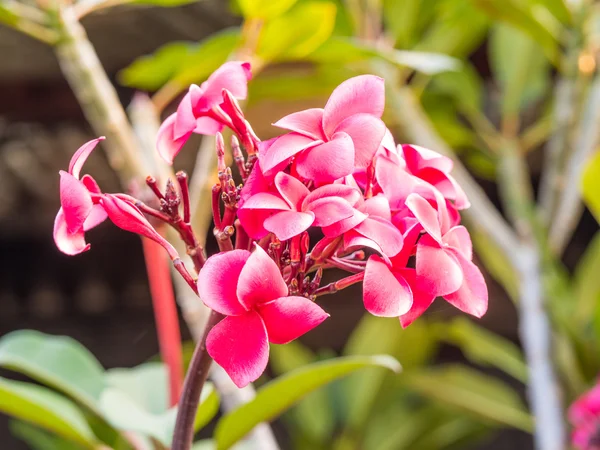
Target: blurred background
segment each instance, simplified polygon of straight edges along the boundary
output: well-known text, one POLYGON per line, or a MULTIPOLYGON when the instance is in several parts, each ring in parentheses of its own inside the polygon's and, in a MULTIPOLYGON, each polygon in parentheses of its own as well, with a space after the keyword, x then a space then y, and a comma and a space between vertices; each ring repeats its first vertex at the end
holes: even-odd
MULTIPOLYGON (((498 183, 503 145, 515 144, 528 169, 526 181, 541 205, 540 185, 549 164, 561 172, 581 145, 589 149, 579 171, 563 173, 558 190, 570 184, 580 187, 583 171, 596 151, 600 101, 587 103, 597 95, 596 64, 600 33, 600 6, 593 1, 532 0, 299 0, 286 7, 281 24, 263 20, 263 35, 254 46, 260 68, 251 84, 245 113, 261 140, 279 133, 270 124, 289 112, 323 105, 332 89, 341 81, 359 73, 379 73, 399 89, 389 94, 385 120, 399 142, 436 143, 454 150, 498 210, 507 212, 498 183), (548 163, 553 143, 564 147, 561 160, 548 163)), ((395 320, 364 318, 359 288, 323 299, 331 318, 296 344, 274 349, 268 378, 304 363, 340 354, 391 353, 405 366, 405 374, 399 377, 368 371, 316 392, 274 424, 275 432, 284 449, 532 449, 531 420, 525 407, 527 374, 518 331, 516 269, 506 262, 493 243, 473 228, 478 264, 485 273, 490 292, 490 311, 474 325, 441 300, 419 321, 404 331, 395 320)), ((72 258, 59 253, 52 240, 53 219, 59 206, 58 174, 79 146, 94 135, 66 79, 53 48, 0 22, 0 336, 24 328, 73 337, 87 347, 106 368, 135 366, 157 355, 158 349, 150 296, 139 238, 105 224, 89 233, 92 251, 72 258)), ((162 94, 163 117, 174 108, 185 83, 199 83, 233 52, 245 11, 235 1, 203 0, 179 5, 124 4, 88 13, 81 22, 124 106, 129 105, 138 91, 162 94)), ((580 208, 573 224, 542 273, 552 306, 560 379, 565 386, 561 399, 565 405, 592 382, 600 365, 598 349, 598 311, 600 247, 594 238, 599 226, 587 209, 580 208), (562 326, 576 316, 572 331, 562 326)), ((102 151, 94 153, 85 168, 109 193, 121 190, 119 180, 102 151)), ((0 415, 0 441, 6 450, 31 448, 10 433, 7 417, 0 415)), ((193 138, 176 162, 178 169, 193 170, 200 137, 193 138)), ((557 213, 552 207, 541 212, 543 228, 550 229, 557 213)), ((191 336, 182 321, 182 331, 187 341, 191 336)))

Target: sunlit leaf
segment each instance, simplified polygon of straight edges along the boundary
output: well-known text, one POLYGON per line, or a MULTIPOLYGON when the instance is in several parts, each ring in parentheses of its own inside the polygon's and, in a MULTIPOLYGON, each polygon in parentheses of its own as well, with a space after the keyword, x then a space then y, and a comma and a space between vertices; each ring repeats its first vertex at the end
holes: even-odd
POLYGON ((517 379, 525 383, 528 377, 527 366, 519 349, 515 344, 500 336, 483 328, 467 318, 461 317, 457 317, 449 326, 444 327, 445 333, 443 334, 446 339, 453 344, 459 347, 470 361, 486 366, 493 366, 511 375, 517 379))
POLYGON ((58 394, 46 388, 28 383, 13 381, 0 378, 0 412, 21 420, 34 424, 59 436, 77 443, 86 448, 93 448, 97 445, 95 436, 86 421, 83 415, 72 402, 58 394))
POLYGON ((93 410, 97 410, 97 401, 105 386, 104 371, 100 364, 92 354, 78 342, 69 337, 53 336, 30 330, 20 330, 8 334, 0 339, 0 366, 10 370, 24 374, 37 381, 60 391, 93 410))
POLYGON ((237 0, 241 12, 246 19, 256 19, 269 20, 280 16, 293 6, 298 0, 237 0))
POLYGON ((3 23, 12 26, 19 22, 19 16, 14 13, 10 7, 10 1, 4 0, 0 0, 0 23, 3 23))
MULTIPOLYGON (((588 325, 590 320, 594 315, 594 311, 598 306, 600 298, 600 266, 600 233, 597 233, 587 247, 584 254, 577 264, 573 277, 573 290, 575 298, 575 308, 574 315, 580 326, 588 325)), ((595 191, 594 196, 600 196, 600 191, 595 191)))
POLYGON ((600 223, 600 152, 596 152, 592 158, 590 159, 585 168, 582 179, 582 190, 583 198, 590 211, 594 216, 596 220, 600 223))
POLYGON ((370 357, 345 357, 312 364, 284 375, 262 387, 252 401, 225 415, 218 424, 215 433, 217 448, 221 450, 228 449, 258 424, 275 418, 307 394, 332 381, 349 374, 358 369, 377 366, 396 371, 400 370, 400 365, 395 359, 388 356, 374 356, 370 357))
POLYGON ((261 32, 255 55, 265 61, 282 60, 292 60, 302 58, 314 51, 331 36, 335 23, 336 7, 333 3, 327 2, 309 1, 300 3, 283 15, 271 21, 267 22, 261 32))
POLYGON ((470 413, 475 417, 485 421, 492 421, 498 424, 514 427, 529 432, 533 429, 533 421, 518 394, 511 388, 499 380, 463 366, 453 365, 415 373, 405 374, 404 379, 406 386, 431 399, 470 413))
POLYGON ((81 450, 86 448, 71 441, 63 439, 57 436, 53 435, 25 422, 14 420, 10 422, 9 427, 12 435, 22 440, 33 450, 81 450))

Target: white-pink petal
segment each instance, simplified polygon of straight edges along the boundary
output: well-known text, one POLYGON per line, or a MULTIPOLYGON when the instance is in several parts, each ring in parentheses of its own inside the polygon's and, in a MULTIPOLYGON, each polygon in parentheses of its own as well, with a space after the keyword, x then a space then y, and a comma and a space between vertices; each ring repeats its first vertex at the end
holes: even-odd
POLYGON ((355 166, 358 168, 365 168, 371 164, 384 136, 386 129, 385 124, 378 118, 366 113, 359 113, 348 117, 339 124, 335 129, 335 133, 343 132, 349 135, 353 141, 355 153, 355 166))
POLYGON ((443 248, 427 235, 423 235, 417 245, 416 260, 416 272, 418 277, 422 280, 424 289, 431 294, 435 296, 443 296, 457 291, 461 286, 463 282, 463 272, 461 267, 455 256, 447 250, 443 248))
POLYGON ((75 255, 89 250, 90 244, 85 243, 84 232, 82 228, 73 233, 68 233, 67 226, 62 207, 58 212, 54 223, 53 238, 58 249, 62 252, 68 255, 75 255))
POLYGON ((295 165, 299 175, 308 180, 312 180, 319 185, 332 182, 351 174, 354 168, 354 161, 355 155, 353 142, 349 135, 342 133, 336 133, 330 141, 307 149, 299 153, 296 158, 295 165))
POLYGON ((95 148, 99 142, 106 138, 102 136, 96 139, 89 141, 84 144, 75 152, 70 161, 69 168, 68 172, 72 175, 77 179, 81 178, 80 177, 80 172, 87 159, 91 153, 95 148))
POLYGON ((259 152, 259 158, 264 175, 268 175, 281 164, 287 161, 293 156, 306 149, 318 145, 323 142, 312 138, 295 133, 288 133, 277 138, 270 146, 267 152, 259 152))
POLYGON ((463 256, 461 252, 453 249, 449 250, 458 261, 462 270, 463 276, 463 282, 457 291, 443 296, 451 304, 462 311, 479 318, 483 316, 487 310, 488 304, 488 292, 484 277, 477 266, 463 256))
POLYGON ((273 214, 264 220, 263 225, 266 230, 274 234, 279 240, 284 241, 296 236, 309 228, 313 223, 315 219, 315 214, 309 211, 305 212, 291 211, 281 211, 273 214))
POLYGON ((309 109, 293 113, 282 118, 273 124, 274 126, 301 134, 316 140, 325 140, 322 128, 323 109, 319 108, 312 108, 309 109))
POLYGON ((401 277, 396 277, 385 262, 385 261, 376 255, 372 255, 367 262, 363 284, 363 300, 366 310, 373 315, 383 317, 397 317, 408 312, 412 304, 412 294, 409 284, 401 277))

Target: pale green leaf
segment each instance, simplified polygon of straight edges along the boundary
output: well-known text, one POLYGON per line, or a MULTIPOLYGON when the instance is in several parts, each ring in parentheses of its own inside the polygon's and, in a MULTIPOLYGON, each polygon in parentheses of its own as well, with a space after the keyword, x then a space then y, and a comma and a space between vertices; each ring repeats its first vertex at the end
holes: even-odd
MULTIPOLYGON (((573 290, 575 299, 574 312, 574 318, 580 326, 584 327, 589 324, 599 303, 600 297, 600 265, 600 233, 597 233, 587 247, 584 254, 577 264, 573 277, 573 290)), ((600 196, 600 191, 596 191, 593 195, 600 196)))
POLYGON ((596 220, 600 223, 600 152, 597 151, 587 164, 584 171, 581 182, 582 184, 582 190, 583 198, 590 211, 594 216, 596 220))
POLYGON ((105 386, 104 371, 101 365, 88 350, 72 338, 53 336, 30 330, 20 330, 8 334, 0 339, 0 366, 7 369, 24 374, 37 381, 62 392, 93 410, 97 410, 97 401, 105 386))
POLYGON ((229 448, 250 431, 259 423, 271 420, 286 410, 304 396, 328 383, 362 368, 378 366, 396 371, 400 371, 400 364, 393 358, 383 355, 368 357, 345 357, 312 364, 284 375, 262 387, 252 401, 225 415, 218 423, 215 434, 218 449, 223 450, 229 448))
POLYGON ((416 373, 405 374, 404 379, 406 386, 426 397, 462 411, 470 413, 476 418, 485 421, 491 421, 501 425, 514 427, 527 432, 531 431, 533 427, 533 421, 522 402, 518 394, 511 388, 499 380, 463 366, 453 365, 416 373))
POLYGON ((0 412, 4 413, 20 420, 34 424, 59 436, 77 443, 86 448, 94 448, 96 444, 96 439, 82 413, 72 402, 58 394, 46 388, 28 383, 9 380, 0 378, 0 412))
POLYGON ((270 20, 279 16, 280 16, 292 7, 298 0, 237 0, 242 14, 247 19, 253 19, 270 20))
POLYGON ((169 408, 169 383, 166 365, 156 362, 154 363, 145 363, 139 366, 132 368, 118 368, 108 370, 106 374, 107 385, 127 394, 127 396, 146 411, 153 414, 160 414, 166 412, 169 408))
POLYGON ((57 436, 53 435, 25 422, 13 420, 8 424, 12 435, 22 440, 33 450, 81 450, 86 448, 71 441, 63 439, 57 436))
POLYGON ((447 71, 439 74, 434 77, 432 81, 432 89, 437 92, 441 92, 451 97, 454 101, 459 109, 466 111, 478 111, 481 107, 483 99, 483 81, 472 65, 464 63, 459 70, 447 71))

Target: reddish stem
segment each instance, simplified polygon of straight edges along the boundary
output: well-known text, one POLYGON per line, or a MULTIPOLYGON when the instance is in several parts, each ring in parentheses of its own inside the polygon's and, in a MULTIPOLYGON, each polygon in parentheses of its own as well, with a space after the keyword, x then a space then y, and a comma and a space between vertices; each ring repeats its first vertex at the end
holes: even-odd
POLYGON ((361 282, 364 278, 364 271, 359 273, 358 273, 331 283, 325 286, 318 288, 313 295, 317 296, 331 294, 348 287, 353 284, 361 282))
POLYGON ((190 197, 189 193, 188 180, 187 174, 182 171, 176 172, 176 175, 181 193, 181 199, 183 206, 184 215, 183 220, 185 223, 189 223, 191 219, 190 197))
POLYGON ((161 357, 167 367, 169 378, 169 393, 170 405, 173 406, 177 404, 182 387, 184 374, 183 368, 180 329, 179 324, 175 299, 168 261, 161 246, 148 238, 142 237, 143 250, 150 288, 161 357))

